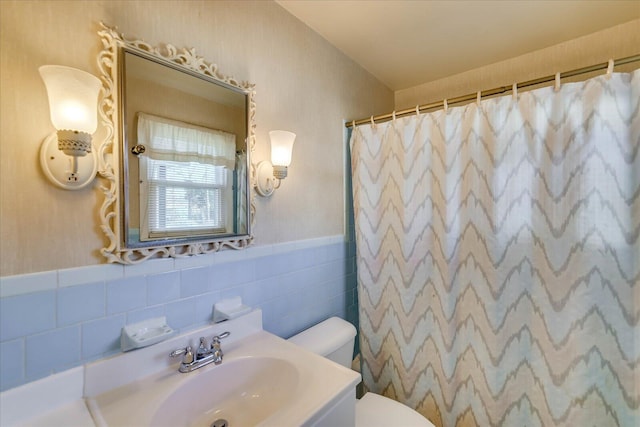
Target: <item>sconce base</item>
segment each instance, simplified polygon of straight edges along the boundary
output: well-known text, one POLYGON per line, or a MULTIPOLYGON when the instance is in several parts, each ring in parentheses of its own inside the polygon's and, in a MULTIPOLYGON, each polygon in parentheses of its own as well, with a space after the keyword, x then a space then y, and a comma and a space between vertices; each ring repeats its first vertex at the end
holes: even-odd
POLYGON ((85 132, 72 130, 58 130, 57 133, 58 145, 58 149, 69 156, 82 157, 91 152, 91 141, 92 139, 91 134, 85 132))
POLYGON ((287 177, 288 173, 288 167, 286 166, 279 166, 275 165, 274 167, 273 165, 273 175, 276 179, 281 180, 287 177))
POLYGON ((270 197, 273 193, 276 188, 279 181, 274 176, 273 167, 270 162, 266 161, 262 161, 257 164, 256 169, 256 180, 254 188, 260 196, 266 197, 270 197))
POLYGON ((40 164, 45 175, 52 183, 61 188, 68 190, 77 190, 88 186, 93 180, 97 174, 98 166, 97 158, 94 152, 89 151, 89 155, 85 155, 82 157, 69 156, 58 149, 58 137, 54 132, 43 141, 40 151, 40 164))

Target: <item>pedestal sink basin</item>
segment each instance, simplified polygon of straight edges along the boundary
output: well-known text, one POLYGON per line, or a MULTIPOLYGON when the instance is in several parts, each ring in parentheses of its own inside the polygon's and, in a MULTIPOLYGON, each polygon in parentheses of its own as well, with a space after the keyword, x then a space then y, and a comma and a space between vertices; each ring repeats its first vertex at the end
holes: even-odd
POLYGON ((208 370, 201 370, 190 373, 190 379, 178 387, 165 399, 151 421, 152 426, 195 427, 225 426, 232 427, 257 425, 277 411, 290 400, 298 385, 299 375, 295 367, 290 363, 282 359, 267 357, 244 357, 227 362, 208 370))

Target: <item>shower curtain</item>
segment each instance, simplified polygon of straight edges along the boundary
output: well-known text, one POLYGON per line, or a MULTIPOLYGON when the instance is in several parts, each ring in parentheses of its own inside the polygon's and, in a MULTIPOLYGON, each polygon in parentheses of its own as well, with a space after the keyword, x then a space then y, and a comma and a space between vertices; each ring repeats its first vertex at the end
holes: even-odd
POLYGON ((550 87, 373 125, 357 126, 351 136, 352 172, 356 234, 362 373, 366 389, 397 399, 426 416, 437 426, 639 426, 640 418, 640 72, 609 74, 582 82, 550 87))

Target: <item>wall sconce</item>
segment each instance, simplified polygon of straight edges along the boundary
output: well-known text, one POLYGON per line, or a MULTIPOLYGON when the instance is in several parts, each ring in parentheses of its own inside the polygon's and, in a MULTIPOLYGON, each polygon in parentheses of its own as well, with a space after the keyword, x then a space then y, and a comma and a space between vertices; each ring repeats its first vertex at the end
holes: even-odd
POLYGON ((279 130, 269 132, 271 144, 271 162, 265 161, 259 162, 256 168, 256 183, 255 187, 258 194, 264 197, 270 197, 275 189, 279 188, 282 179, 286 178, 291 159, 293 145, 296 137, 295 133, 279 130))
POLYGON ((92 134, 97 130, 97 104, 99 92, 102 86, 101 81, 96 77, 86 72, 66 66, 46 65, 39 68, 39 72, 45 84, 48 96, 51 121, 57 131, 44 139, 40 152, 40 160, 44 173, 55 185, 68 190, 75 190, 83 188, 92 182, 97 172, 97 158, 91 144, 92 134))

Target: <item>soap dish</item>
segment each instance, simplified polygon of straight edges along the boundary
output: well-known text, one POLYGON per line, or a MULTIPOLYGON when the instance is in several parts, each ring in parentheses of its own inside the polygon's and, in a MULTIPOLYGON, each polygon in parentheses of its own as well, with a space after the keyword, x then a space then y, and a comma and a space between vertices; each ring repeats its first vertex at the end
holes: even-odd
POLYGON ((123 327, 121 334, 121 348, 123 352, 152 345, 165 340, 174 334, 174 330, 166 323, 166 317, 159 317, 150 319, 123 327))
POLYGON ((227 320, 230 320, 245 314, 251 311, 251 307, 247 306, 243 304, 240 297, 233 297, 229 299, 223 300, 215 304, 213 310, 213 322, 216 323, 227 320))

